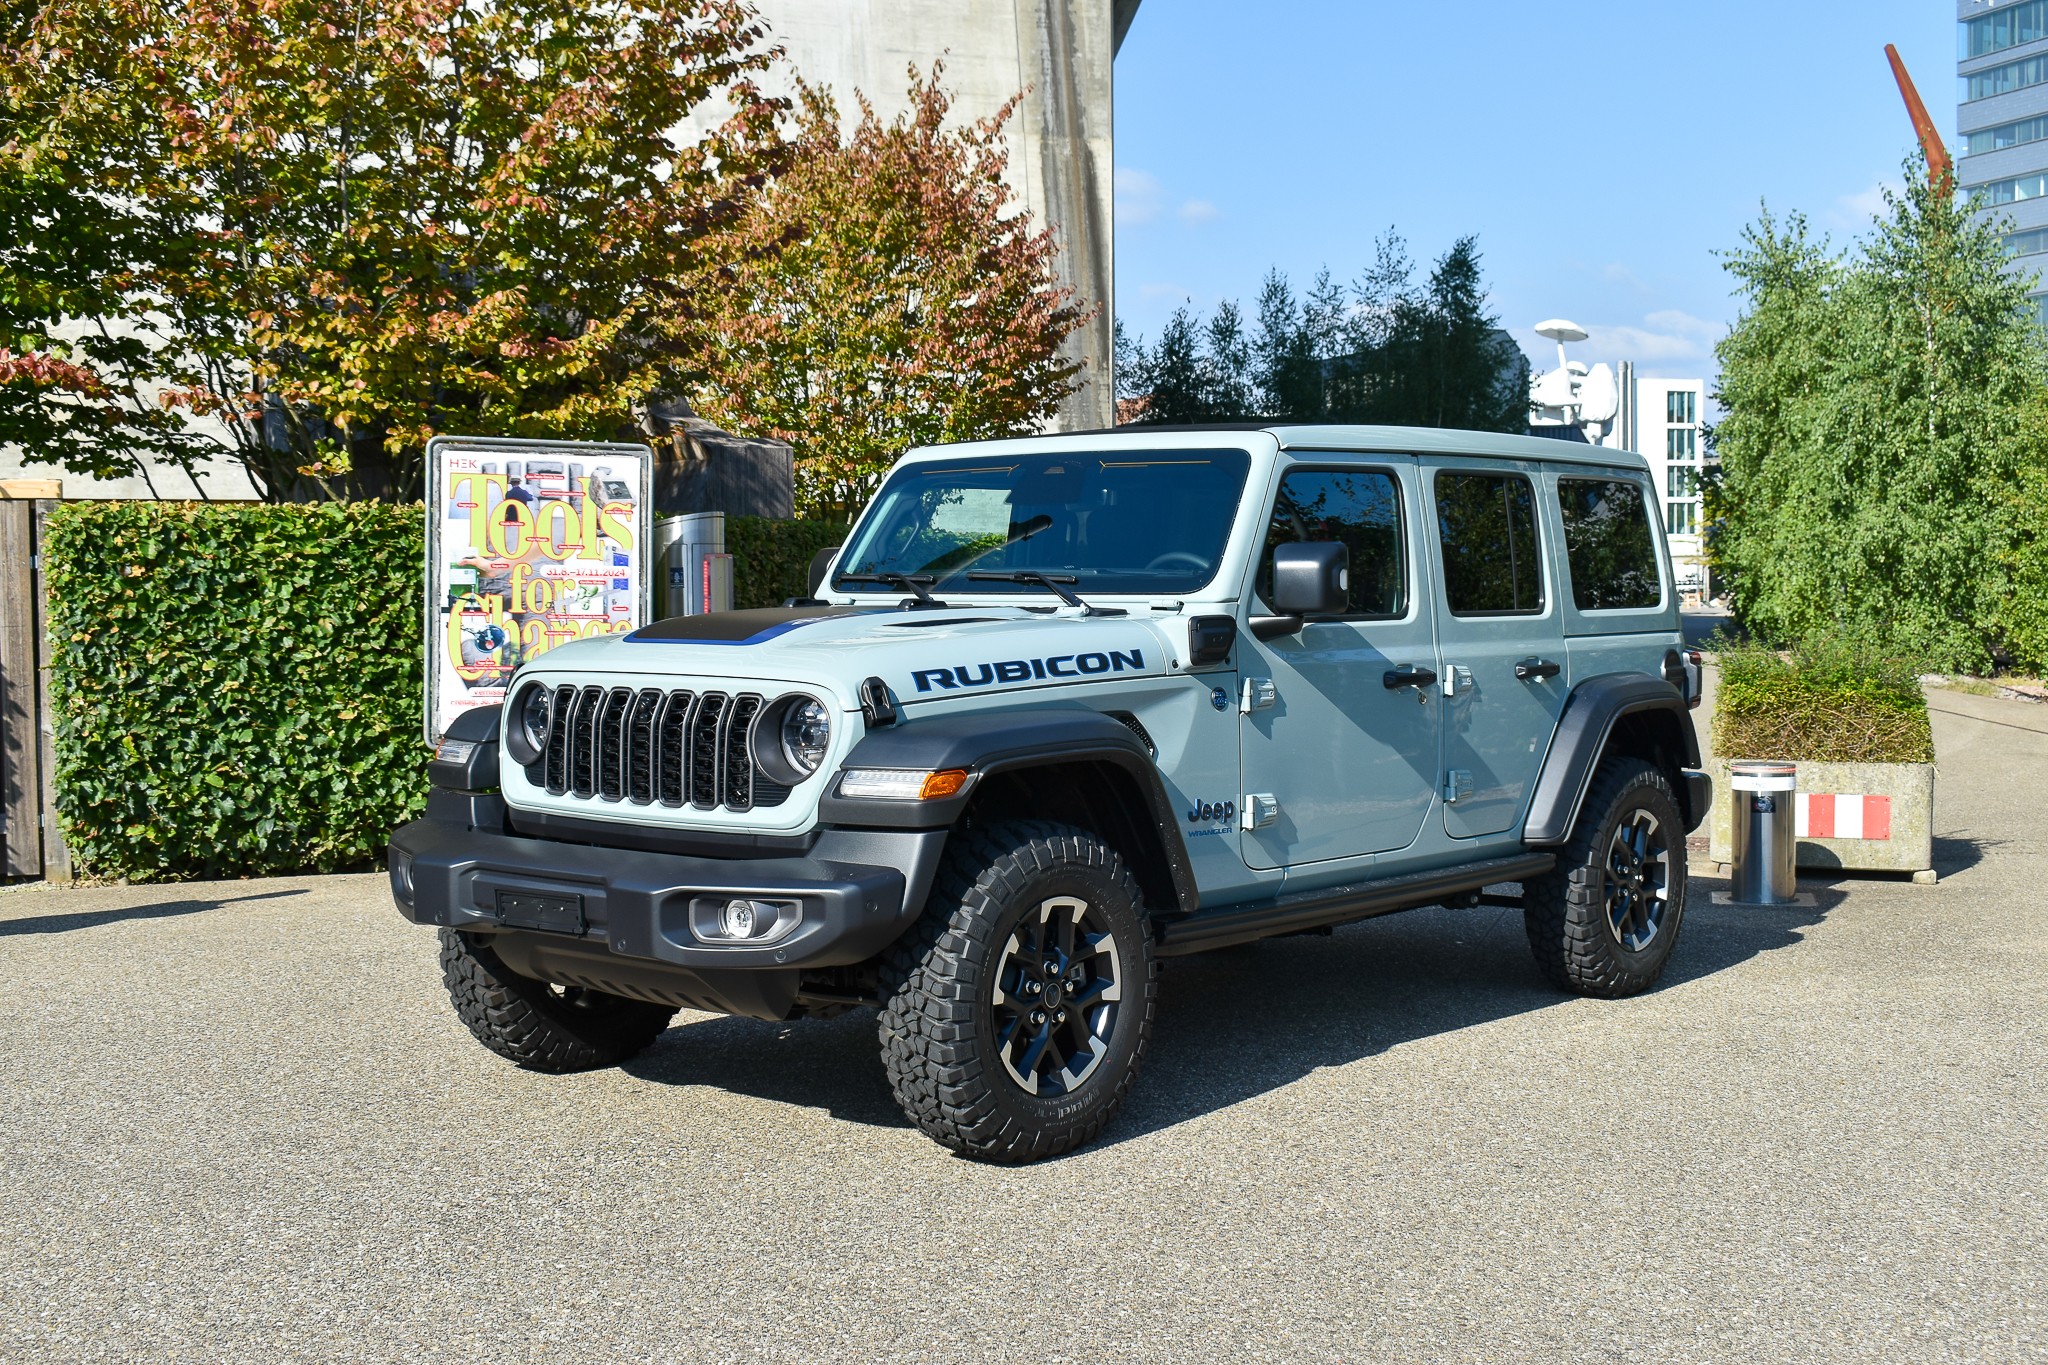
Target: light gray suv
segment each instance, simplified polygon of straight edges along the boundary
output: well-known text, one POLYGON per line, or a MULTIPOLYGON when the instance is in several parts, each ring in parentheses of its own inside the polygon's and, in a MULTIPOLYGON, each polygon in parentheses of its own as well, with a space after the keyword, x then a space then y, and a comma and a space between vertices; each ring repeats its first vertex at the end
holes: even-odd
POLYGON ((896 466, 842 548, 818 566, 811 596, 782 608, 682 618, 553 650, 518 671, 503 710, 465 714, 435 756, 427 816, 393 834, 390 884, 406 918, 440 927, 442 968, 459 1016, 485 1045, 528 1068, 565 1070, 613 1064, 649 1046, 680 1006, 777 1020, 875 1007, 886 1072, 907 1115, 942 1144, 986 1161, 1028 1161, 1088 1142, 1135 1080, 1151 1032, 1161 959, 1425 905, 1517 905, 1540 971, 1564 990, 1618 997, 1650 987, 1672 951, 1686 908, 1686 841, 1711 799, 1689 711, 1699 698, 1645 463, 1638 456, 1562 442, 1446 431, 1272 425, 1120 431, 915 450, 896 466))

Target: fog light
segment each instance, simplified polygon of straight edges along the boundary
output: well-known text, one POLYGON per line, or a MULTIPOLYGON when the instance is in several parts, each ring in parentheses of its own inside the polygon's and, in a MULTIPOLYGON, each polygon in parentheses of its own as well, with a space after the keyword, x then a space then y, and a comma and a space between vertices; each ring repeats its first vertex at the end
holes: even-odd
POLYGON ((754 937, 759 920, 754 903, 749 900, 735 899, 726 903, 720 914, 720 928, 725 936, 732 939, 748 939, 754 937))
POLYGON ((756 897, 720 897, 704 896, 692 900, 689 912, 691 933, 700 942, 714 946, 757 947, 779 943, 792 935, 804 921, 801 901, 794 899, 768 899, 756 897))

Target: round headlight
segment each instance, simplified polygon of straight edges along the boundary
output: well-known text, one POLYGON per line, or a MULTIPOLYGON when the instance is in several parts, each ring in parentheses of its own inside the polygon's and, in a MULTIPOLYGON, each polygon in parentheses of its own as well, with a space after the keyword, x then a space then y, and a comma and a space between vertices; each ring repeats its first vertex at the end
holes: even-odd
POLYGON ((793 769, 805 777, 815 772, 826 756, 830 735, 830 718, 825 706, 813 699, 805 699, 790 706, 785 713, 781 730, 781 746, 783 755, 793 769))
POLYGON ((536 755, 545 752, 552 714, 552 694, 549 688, 536 684, 525 691, 518 708, 516 721, 523 737, 536 755))

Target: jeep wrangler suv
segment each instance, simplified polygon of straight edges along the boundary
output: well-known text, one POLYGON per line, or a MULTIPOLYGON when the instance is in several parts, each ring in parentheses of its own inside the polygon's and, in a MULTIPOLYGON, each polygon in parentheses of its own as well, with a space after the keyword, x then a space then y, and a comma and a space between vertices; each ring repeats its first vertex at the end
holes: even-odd
POLYGON ((814 565, 812 596, 779 608, 677 618, 553 650, 518 670, 502 708, 463 715, 436 751, 427 815, 393 834, 389 882, 406 918, 439 927, 441 966, 458 1015, 485 1046, 523 1066, 553 1072, 615 1064, 651 1045, 679 1007, 779 1020, 873 1006, 889 1083, 910 1119, 950 1149, 1009 1163, 1066 1151, 1096 1136, 1132 1085, 1149 1041, 1162 959, 1424 906, 1518 905, 1539 970, 1563 990, 1617 998, 1648 988, 1670 956, 1686 910, 1686 841, 1711 799, 1688 710, 1699 698, 1645 463, 1633 454, 1530 438, 1371 427, 1267 425, 1082 434, 915 450, 894 468, 843 546, 814 565))

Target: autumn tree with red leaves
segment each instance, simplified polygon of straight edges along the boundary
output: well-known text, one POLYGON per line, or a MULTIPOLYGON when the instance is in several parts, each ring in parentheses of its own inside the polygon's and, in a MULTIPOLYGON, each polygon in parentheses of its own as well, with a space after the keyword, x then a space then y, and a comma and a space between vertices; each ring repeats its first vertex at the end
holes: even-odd
POLYGON ((736 236, 752 196, 779 165, 781 105, 752 84, 776 55, 743 0, 367 0, 48 0, 11 10, 0 30, 0 220, 0 276, 13 282, 0 298, 0 437, 48 460, 84 459, 58 429, 76 417, 154 452, 193 438, 173 409, 218 419, 266 497, 298 497, 315 481, 332 493, 418 497, 424 441, 437 430, 589 438, 627 428, 636 402, 685 387, 694 374, 706 269, 747 265, 736 236), (703 142, 678 140, 677 124, 700 103, 732 110, 703 142))
POLYGON ((846 136, 830 90, 801 85, 791 164, 759 197, 728 242, 722 294, 709 304, 705 381, 691 389, 697 411, 731 429, 788 441, 797 452, 799 513, 845 517, 863 507, 893 460, 911 445, 1029 433, 1040 429, 1077 385, 1077 366, 1060 354, 1062 342, 1093 315, 1055 275, 1056 241, 1016 208, 1003 178, 1007 160, 1004 128, 1018 102, 966 127, 946 127, 949 104, 936 65, 928 78, 912 69, 908 112, 886 124, 863 97, 858 122, 846 136))

